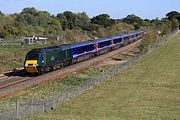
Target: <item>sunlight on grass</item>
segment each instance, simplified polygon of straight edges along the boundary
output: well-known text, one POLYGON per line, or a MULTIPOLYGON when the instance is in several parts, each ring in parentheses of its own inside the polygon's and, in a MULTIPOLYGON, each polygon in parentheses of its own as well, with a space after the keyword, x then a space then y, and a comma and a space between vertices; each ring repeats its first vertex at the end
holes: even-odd
POLYGON ((25 119, 32 120, 47 120, 51 119, 56 120, 73 119, 77 120, 92 119, 104 120, 105 119, 112 120, 116 119, 125 120, 160 120, 158 119, 167 120, 180 120, 180 93, 179 95, 180 87, 180 83, 179 79, 180 77, 180 68, 179 70, 180 62, 180 40, 180 33, 177 37, 172 38, 160 46, 155 50, 146 56, 141 60, 134 65, 132 65, 127 69, 123 71, 117 76, 107 80, 102 84, 98 86, 94 89, 84 93, 80 96, 71 100, 72 101, 67 102, 62 105, 57 109, 36 117, 25 119))

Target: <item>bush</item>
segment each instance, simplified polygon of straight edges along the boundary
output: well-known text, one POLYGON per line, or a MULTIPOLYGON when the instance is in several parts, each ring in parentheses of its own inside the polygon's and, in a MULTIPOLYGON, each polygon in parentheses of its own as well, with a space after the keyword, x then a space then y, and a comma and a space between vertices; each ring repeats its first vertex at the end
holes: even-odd
POLYGON ((143 40, 142 41, 141 45, 139 46, 140 52, 145 51, 148 49, 151 44, 155 41, 158 36, 156 31, 154 30, 147 30, 143 40))

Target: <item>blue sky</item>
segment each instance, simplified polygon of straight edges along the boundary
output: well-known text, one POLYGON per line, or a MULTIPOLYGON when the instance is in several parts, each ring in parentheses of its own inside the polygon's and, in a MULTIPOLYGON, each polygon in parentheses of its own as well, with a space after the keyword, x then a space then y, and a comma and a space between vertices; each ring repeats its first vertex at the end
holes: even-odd
POLYGON ((28 7, 34 7, 39 10, 45 10, 49 12, 54 15, 58 14, 56 13, 61 13, 68 10, 68 11, 77 12, 85 12, 91 17, 95 16, 102 13, 106 13, 110 15, 113 18, 120 18, 125 17, 130 14, 134 14, 143 18, 153 19, 157 17, 160 18, 165 17, 165 14, 171 11, 176 11, 180 12, 180 0, 0 0, 0 10, 4 13, 8 14, 21 12, 23 8, 28 7))

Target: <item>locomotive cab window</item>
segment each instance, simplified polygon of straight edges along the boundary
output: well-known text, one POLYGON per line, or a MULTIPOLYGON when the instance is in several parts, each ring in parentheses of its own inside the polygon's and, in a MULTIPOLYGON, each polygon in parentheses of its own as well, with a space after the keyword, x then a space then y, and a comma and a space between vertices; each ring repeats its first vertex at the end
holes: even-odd
POLYGON ((28 54, 26 58, 28 60, 37 60, 39 55, 37 54, 28 54))

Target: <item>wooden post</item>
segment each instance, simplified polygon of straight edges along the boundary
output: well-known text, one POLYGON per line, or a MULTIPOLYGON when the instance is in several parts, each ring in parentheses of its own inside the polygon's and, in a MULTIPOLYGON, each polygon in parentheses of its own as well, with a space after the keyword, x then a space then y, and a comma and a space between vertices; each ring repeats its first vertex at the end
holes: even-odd
POLYGON ((34 115, 33 114, 33 99, 31 99, 30 104, 30 116, 34 115))
POLYGON ((19 116, 19 106, 18 99, 16 99, 16 117, 18 120, 19 116))
POLYGON ((42 111, 45 112, 45 97, 43 97, 43 106, 42 111))

